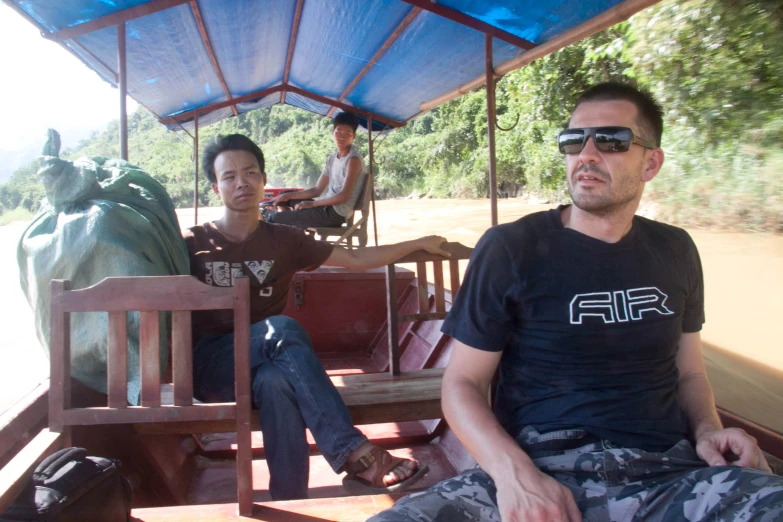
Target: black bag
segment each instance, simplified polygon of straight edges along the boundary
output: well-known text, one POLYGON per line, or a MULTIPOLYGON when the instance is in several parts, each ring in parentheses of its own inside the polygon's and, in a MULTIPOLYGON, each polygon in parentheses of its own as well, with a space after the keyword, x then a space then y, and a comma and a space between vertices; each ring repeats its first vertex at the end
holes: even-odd
POLYGON ((130 482, 119 472, 120 462, 116 460, 89 456, 84 448, 65 448, 46 458, 35 470, 31 481, 15 501, 0 517, 0 522, 20 521, 85 522, 130 521, 132 493, 130 482))

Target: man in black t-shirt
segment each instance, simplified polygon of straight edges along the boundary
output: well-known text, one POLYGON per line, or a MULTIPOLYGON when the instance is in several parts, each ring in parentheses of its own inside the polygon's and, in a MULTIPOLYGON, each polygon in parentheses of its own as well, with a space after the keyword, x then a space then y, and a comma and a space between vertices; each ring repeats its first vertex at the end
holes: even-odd
MULTIPOLYGON (((225 205, 222 219, 189 228, 184 234, 190 257, 192 275, 213 286, 232 286, 237 276, 250 278, 250 355, 252 399, 259 412, 270 476, 270 495, 276 500, 307 498, 310 453, 305 430, 310 430, 322 454, 336 472, 347 471, 344 482, 350 482, 354 490, 374 493, 399 491, 412 485, 428 471, 414 460, 394 457, 387 451, 372 444, 352 423, 348 410, 314 353, 307 332, 294 320, 282 315, 292 278, 297 271, 314 269, 323 264, 359 269, 383 266, 416 250, 450 256, 439 246, 446 240, 436 235, 391 245, 349 250, 316 240, 297 227, 259 222, 258 205, 263 196, 266 179, 263 152, 246 136, 236 134, 217 138, 205 148, 202 158, 203 169, 214 191, 225 205)), ((234 394, 233 318, 230 312, 209 311, 193 313, 194 351, 193 358, 194 392, 198 399, 210 402, 232 401, 234 394)))
POLYGON ((567 129, 560 133, 557 144, 565 156, 567 185, 574 204, 531 215, 487 231, 477 245, 458 296, 442 330, 457 340, 443 381, 443 409, 450 426, 480 466, 398 502, 395 507, 371 519, 377 522, 443 520, 454 522, 482 520, 510 522, 553 521, 646 521, 783 520, 783 478, 774 476, 755 440, 740 429, 722 429, 702 359, 700 333, 704 318, 703 278, 697 248, 684 230, 636 216, 644 185, 658 174, 665 158, 661 148, 662 110, 649 95, 625 84, 608 83, 595 86, 579 97, 567 129), (495 371, 500 372, 494 411, 488 405, 488 390, 495 371), (730 466, 727 461, 732 452, 739 459, 730 466))

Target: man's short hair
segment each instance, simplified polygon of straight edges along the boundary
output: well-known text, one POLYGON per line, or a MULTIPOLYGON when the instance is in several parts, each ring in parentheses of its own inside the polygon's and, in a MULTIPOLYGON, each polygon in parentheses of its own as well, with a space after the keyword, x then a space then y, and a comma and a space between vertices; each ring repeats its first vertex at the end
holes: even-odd
POLYGON ((355 134, 359 126, 359 120, 355 114, 348 112, 341 112, 334 117, 333 122, 333 127, 342 124, 347 125, 351 127, 355 134))
POLYGON ((587 102, 610 101, 620 100, 630 102, 637 108, 638 114, 637 122, 642 132, 647 134, 644 138, 654 142, 656 146, 660 146, 663 129, 663 109, 647 90, 628 83, 612 82, 606 82, 592 86, 577 99, 574 110, 581 104, 587 102))
POLYGON ((264 156, 260 148, 251 139, 244 135, 240 134, 232 134, 230 135, 221 135, 212 140, 204 149, 202 156, 202 169, 209 181, 213 184, 217 182, 214 166, 215 161, 218 155, 224 151, 239 150, 247 151, 253 154, 257 160, 261 171, 263 174, 265 165, 264 156))

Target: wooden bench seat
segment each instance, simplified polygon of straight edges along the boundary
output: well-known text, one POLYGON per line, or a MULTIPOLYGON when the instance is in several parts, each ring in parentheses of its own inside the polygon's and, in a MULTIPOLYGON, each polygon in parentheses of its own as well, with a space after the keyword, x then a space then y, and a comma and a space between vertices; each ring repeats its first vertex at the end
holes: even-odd
POLYGON ((315 499, 259 503, 254 505, 252 515, 240 517, 236 515, 236 504, 217 504, 138 509, 132 511, 133 520, 140 522, 188 522, 195 520, 210 522, 245 520, 256 520, 268 522, 363 522, 372 516, 392 506, 401 495, 374 495, 320 499, 315 499))
MULTIPOLYGON (((398 421, 429 419, 437 419, 442 417, 440 388, 444 369, 440 368, 406 371, 401 377, 385 373, 354 374, 330 377, 347 406, 355 424, 369 424, 386 422, 390 419, 398 421)), ((136 431, 142 434, 187 433, 216 433, 231 432, 236 429, 233 420, 215 421, 145 423, 135 425, 136 431)), ((161 401, 163 405, 173 405, 173 388, 169 383, 161 386, 161 401)), ((252 425, 254 430, 259 424, 258 412, 254 410, 252 425)))

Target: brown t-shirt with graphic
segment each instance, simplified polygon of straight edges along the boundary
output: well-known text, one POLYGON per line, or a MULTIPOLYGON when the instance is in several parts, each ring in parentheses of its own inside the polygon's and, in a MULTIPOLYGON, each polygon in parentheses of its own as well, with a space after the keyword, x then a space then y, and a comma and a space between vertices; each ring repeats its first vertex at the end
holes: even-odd
MULTIPOLYGON (((299 271, 316 269, 332 254, 333 245, 310 237, 301 229, 292 226, 272 224, 260 221, 258 227, 244 242, 232 242, 222 235, 213 222, 191 227, 183 233, 190 257, 191 273, 203 282, 215 286, 232 287, 234 278, 244 275, 250 279, 250 294, 251 324, 281 313, 285 307, 292 278, 299 271)), ((233 331, 233 312, 229 310, 195 311, 192 317, 194 341, 203 334, 225 334, 233 331)))

